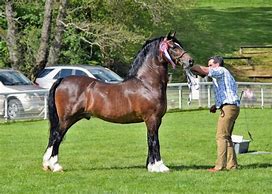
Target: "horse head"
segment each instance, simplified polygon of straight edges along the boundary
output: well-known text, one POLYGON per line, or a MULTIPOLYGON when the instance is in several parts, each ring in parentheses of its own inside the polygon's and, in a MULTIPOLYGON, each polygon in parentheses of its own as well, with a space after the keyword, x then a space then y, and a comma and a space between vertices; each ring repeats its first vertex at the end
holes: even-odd
POLYGON ((188 69, 189 67, 193 66, 194 61, 190 55, 184 50, 180 42, 176 39, 175 34, 176 34, 175 31, 172 35, 169 31, 169 33, 160 43, 160 56, 165 59, 168 63, 170 63, 175 70, 176 64, 180 64, 182 65, 184 69, 188 69))
POLYGON ((176 64, 181 64, 186 74, 187 79, 189 88, 193 86, 197 89, 199 88, 199 84, 195 81, 194 77, 195 77, 190 70, 190 67, 194 66, 193 65, 194 61, 190 55, 184 50, 180 43, 175 37, 175 32, 172 34, 170 33, 161 41, 160 46, 160 53, 161 57, 164 57, 167 62, 172 64, 173 68, 175 68, 176 64))

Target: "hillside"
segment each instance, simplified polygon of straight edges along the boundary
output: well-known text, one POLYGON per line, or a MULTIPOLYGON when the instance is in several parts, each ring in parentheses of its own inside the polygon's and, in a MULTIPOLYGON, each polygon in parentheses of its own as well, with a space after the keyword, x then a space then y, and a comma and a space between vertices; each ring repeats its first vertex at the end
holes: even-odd
MULTIPOLYGON (((271 82, 272 79, 268 78, 256 78, 259 77, 268 77, 272 76, 272 48, 266 49, 245 49, 241 55, 239 52, 240 45, 272 45, 272 37, 271 35, 272 27, 271 23, 272 19, 272 7, 271 0, 250 0, 246 1, 242 0, 202 0, 196 2, 195 6, 187 10, 184 14, 184 10, 176 11, 182 14, 177 14, 176 18, 172 19, 172 23, 176 24, 173 28, 177 30, 178 37, 182 42, 184 46, 194 58, 197 64, 206 65, 209 57, 214 55, 229 56, 240 56, 251 57, 251 63, 247 65, 247 60, 225 60, 226 64, 235 75, 236 79, 239 81, 258 81, 271 82), (192 21, 189 24, 185 21, 192 21)), ((173 72, 174 77, 177 73, 173 72)))
POLYGON ((225 61, 227 65, 233 73, 238 81, 246 81, 267 82, 272 82, 272 48, 246 48, 245 50, 244 48, 242 53, 238 52, 234 52, 231 56, 242 57, 250 57, 250 59, 225 59, 225 61))

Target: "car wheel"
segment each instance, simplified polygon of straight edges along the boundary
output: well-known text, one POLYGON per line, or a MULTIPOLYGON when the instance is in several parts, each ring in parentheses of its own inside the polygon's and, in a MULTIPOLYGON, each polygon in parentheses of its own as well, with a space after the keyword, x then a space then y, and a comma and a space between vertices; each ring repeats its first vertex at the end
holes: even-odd
POLYGON ((20 101, 16 99, 12 99, 8 101, 8 115, 9 119, 13 119, 18 118, 22 115, 23 111, 23 109, 22 105, 20 101))

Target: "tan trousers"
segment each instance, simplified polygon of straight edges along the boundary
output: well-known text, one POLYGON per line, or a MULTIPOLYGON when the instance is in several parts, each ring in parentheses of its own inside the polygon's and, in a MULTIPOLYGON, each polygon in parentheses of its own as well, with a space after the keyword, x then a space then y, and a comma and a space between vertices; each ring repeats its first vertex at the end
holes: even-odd
POLYGON ((235 121, 237 118, 239 114, 240 110, 240 108, 234 105, 224 105, 222 109, 218 120, 216 137, 217 147, 217 159, 216 163, 215 168, 220 170, 226 168, 226 169, 230 169, 237 168, 238 166, 237 160, 233 145, 231 138, 232 133, 235 121))

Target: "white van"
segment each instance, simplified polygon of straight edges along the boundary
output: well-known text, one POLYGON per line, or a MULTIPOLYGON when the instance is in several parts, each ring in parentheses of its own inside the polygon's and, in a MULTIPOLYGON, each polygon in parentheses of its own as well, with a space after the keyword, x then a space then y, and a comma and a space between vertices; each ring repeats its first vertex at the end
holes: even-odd
POLYGON ((109 83, 117 83, 123 81, 123 78, 122 78, 118 75, 109 69, 99 66, 79 65, 75 65, 77 66, 50 66, 45 68, 40 72, 39 73, 35 81, 36 84, 43 88, 45 88, 49 89, 58 78, 61 78, 66 77, 72 75, 86 76, 97 79, 104 82, 109 83))

